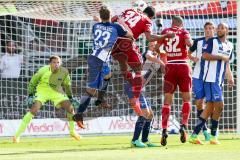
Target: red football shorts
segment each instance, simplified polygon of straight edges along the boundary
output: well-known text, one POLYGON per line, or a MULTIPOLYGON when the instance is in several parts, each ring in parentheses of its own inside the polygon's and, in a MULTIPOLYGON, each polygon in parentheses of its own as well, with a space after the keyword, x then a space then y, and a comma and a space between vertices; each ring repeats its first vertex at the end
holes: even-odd
POLYGON ((112 53, 112 57, 120 63, 126 63, 133 69, 137 67, 141 67, 142 63, 142 57, 139 49, 135 42, 134 42, 130 39, 129 38, 125 38, 121 37, 122 38, 118 38, 113 48, 112 53))
POLYGON ((177 87, 178 85, 179 87, 180 92, 190 92, 191 90, 192 85, 191 70, 190 66, 186 63, 177 63, 179 64, 171 63, 166 65, 165 71, 166 70, 164 78, 164 93, 171 93, 173 94, 177 87))

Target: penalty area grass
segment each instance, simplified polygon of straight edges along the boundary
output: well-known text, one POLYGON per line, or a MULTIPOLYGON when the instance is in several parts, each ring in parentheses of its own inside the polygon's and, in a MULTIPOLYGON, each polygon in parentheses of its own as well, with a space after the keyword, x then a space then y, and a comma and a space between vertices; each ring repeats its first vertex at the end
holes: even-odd
POLYGON ((10 138, 0 138, 0 160, 71 160, 77 160, 75 159, 84 160, 158 160, 156 159, 173 160, 181 159, 188 160, 200 159, 223 160, 225 159, 230 160, 240 160, 240 135, 228 135, 220 134, 219 139, 221 143, 220 145, 210 145, 208 142, 204 145, 194 145, 187 142, 183 145, 179 139, 179 135, 169 135, 167 146, 160 146, 159 139, 160 141, 160 135, 150 135, 151 141, 152 142, 159 145, 159 147, 149 148, 131 148, 130 146, 131 136, 118 136, 85 136, 79 141, 74 140, 69 137, 57 138, 33 138, 23 137, 19 144, 13 144, 10 138))

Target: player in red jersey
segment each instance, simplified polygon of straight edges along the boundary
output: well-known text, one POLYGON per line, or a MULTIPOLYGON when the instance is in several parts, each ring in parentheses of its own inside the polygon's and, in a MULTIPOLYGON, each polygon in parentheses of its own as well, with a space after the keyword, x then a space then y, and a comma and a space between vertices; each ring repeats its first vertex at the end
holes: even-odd
MULTIPOLYGON (((142 67, 142 56, 136 43, 131 40, 124 38, 119 38, 115 44, 115 45, 112 51, 112 55, 114 59, 118 61, 120 66, 121 72, 122 72, 125 79, 131 84, 134 97, 135 97, 136 103, 137 104, 139 96, 141 92, 142 86, 142 77, 141 73, 142 67), (128 66, 135 72, 135 76, 133 78, 132 72, 128 70, 128 66)), ((123 12, 120 16, 116 16, 112 18, 112 19, 116 20, 121 24, 128 30, 133 34, 134 39, 138 39, 138 38, 143 32, 145 35, 147 40, 151 42, 161 40, 165 38, 170 38, 175 36, 175 34, 173 33, 167 33, 163 35, 155 35, 151 33, 152 22, 151 19, 153 19, 155 15, 155 10, 152 6, 147 6, 142 12, 138 10, 132 9, 128 9, 123 12)))
POLYGON ((186 126, 187 126, 191 108, 190 104, 192 80, 191 79, 191 69, 187 62, 187 47, 191 47, 193 43, 188 31, 182 28, 183 26, 183 19, 179 16, 173 16, 172 21, 172 28, 167 28, 162 31, 162 34, 170 33, 174 33, 177 35, 173 38, 168 38, 164 40, 158 41, 158 42, 155 48, 158 52, 160 45, 164 45, 167 56, 167 62, 165 70, 164 83, 164 104, 162 108, 162 128, 163 128, 161 141, 161 145, 165 146, 167 143, 167 136, 168 138, 167 132, 168 120, 170 115, 170 111, 173 97, 173 94, 178 86, 181 93, 183 103, 182 110, 182 119, 180 128, 179 133, 180 131, 180 141, 185 144, 187 136, 186 131, 186 126))

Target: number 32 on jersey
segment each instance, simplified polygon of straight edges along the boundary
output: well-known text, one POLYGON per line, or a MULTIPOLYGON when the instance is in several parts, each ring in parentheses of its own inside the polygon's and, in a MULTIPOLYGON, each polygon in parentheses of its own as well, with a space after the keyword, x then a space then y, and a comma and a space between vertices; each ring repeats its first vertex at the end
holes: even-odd
POLYGON ((175 52, 181 52, 181 49, 179 48, 177 48, 179 43, 179 36, 176 35, 174 38, 170 38, 168 39, 166 47, 166 51, 170 53, 175 52))

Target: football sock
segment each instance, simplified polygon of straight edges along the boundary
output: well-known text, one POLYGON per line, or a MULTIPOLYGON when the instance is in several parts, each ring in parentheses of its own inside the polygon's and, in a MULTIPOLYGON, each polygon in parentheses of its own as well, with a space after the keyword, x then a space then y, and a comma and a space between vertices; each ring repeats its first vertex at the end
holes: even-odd
POLYGON ((140 135, 143 128, 144 122, 145 122, 145 118, 143 116, 139 116, 136 122, 135 127, 134 133, 132 141, 134 141, 138 140, 140 135))
POLYGON ((147 142, 148 140, 148 136, 150 131, 150 127, 152 119, 146 119, 145 123, 143 127, 142 134, 142 142, 147 142))
POLYGON ((162 109, 162 128, 165 129, 168 127, 168 121, 170 114, 171 106, 166 104, 165 103, 162 109))
POLYGON ((200 117, 201 113, 202 115, 203 109, 199 110, 197 110, 197 117, 200 117))
MULTIPOLYGON (((199 110, 197 110, 197 117, 199 118, 203 111, 203 109, 199 110)), ((204 131, 208 130, 207 129, 207 124, 206 122, 202 129, 204 131)))
POLYGON ((136 74, 132 81, 132 89, 134 97, 139 97, 142 89, 143 81, 141 74, 141 72, 136 72, 136 74))
POLYGON ((16 133, 15 136, 18 137, 23 133, 30 122, 34 116, 31 112, 27 112, 23 118, 19 128, 16 133))
POLYGON ((85 95, 84 95, 81 97, 80 104, 77 110, 77 113, 83 113, 87 108, 91 100, 92 96, 88 94, 87 94, 85 95))
POLYGON ((70 133, 74 133, 74 122, 72 118, 73 116, 73 114, 69 113, 67 113, 67 117, 69 124, 69 131, 70 133))
POLYGON ((190 102, 184 102, 182 108, 182 125, 183 123, 186 127, 188 125, 188 121, 190 113, 191 107, 190 102))
POLYGON ((216 136, 217 134, 217 130, 219 121, 212 119, 211 120, 211 134, 212 136, 216 136))
POLYGON ((195 128, 194 129, 193 134, 194 134, 198 135, 204 125, 205 125, 206 121, 206 120, 201 117, 199 117, 198 122, 195 128))
POLYGON ((108 85, 110 81, 110 77, 109 79, 104 79, 103 82, 102 86, 99 90, 98 93, 98 97, 96 98, 100 101, 102 101, 104 98, 104 96, 107 90, 108 85))
POLYGON ((130 71, 123 71, 122 73, 124 78, 131 84, 133 79, 132 74, 130 71))

